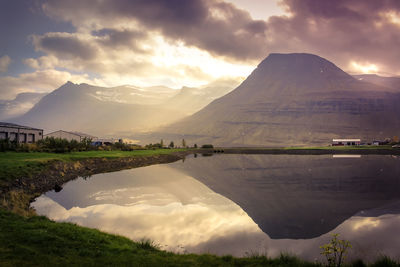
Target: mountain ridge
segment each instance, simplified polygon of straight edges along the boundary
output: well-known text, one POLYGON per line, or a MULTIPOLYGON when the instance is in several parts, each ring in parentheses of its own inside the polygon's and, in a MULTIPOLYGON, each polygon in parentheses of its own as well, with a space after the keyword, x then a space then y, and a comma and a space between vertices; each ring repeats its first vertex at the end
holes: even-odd
MULTIPOLYGON (((132 134, 151 130, 175 121, 193 113, 201 108, 217 97, 233 89, 232 81, 223 81, 223 86, 219 87, 221 91, 213 92, 212 87, 191 88, 191 97, 182 96, 184 90, 174 89, 162 86, 143 87, 131 86, 102 87, 86 84, 75 84, 69 81, 42 98, 27 112, 19 117, 13 118, 11 122, 33 125, 40 128, 44 128, 46 132, 61 129, 65 129, 90 133, 101 136, 107 136, 120 135, 127 132, 132 134), (203 91, 207 94, 197 94, 203 91)), ((214 85, 218 86, 219 82, 217 80, 214 85)))
POLYGON ((396 102, 400 95, 392 92, 385 87, 358 80, 343 71, 332 63, 316 55, 294 53, 296 54, 276 54, 270 55, 260 63, 247 79, 234 90, 222 97, 212 102, 202 110, 163 129, 160 133, 169 134, 184 135, 188 137, 189 142, 204 143, 212 143, 225 146, 296 146, 329 144, 333 138, 360 138, 366 140, 389 137, 400 133, 400 122, 396 115, 400 111, 396 102), (189 136, 198 136, 193 139, 189 136))

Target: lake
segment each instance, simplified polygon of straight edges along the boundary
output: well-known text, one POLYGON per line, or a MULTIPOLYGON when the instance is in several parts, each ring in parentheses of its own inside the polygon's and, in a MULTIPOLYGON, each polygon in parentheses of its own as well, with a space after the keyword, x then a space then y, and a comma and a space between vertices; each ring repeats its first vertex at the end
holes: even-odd
POLYGON ((261 254, 274 257, 283 252, 287 252, 308 260, 321 259, 319 246, 328 243, 332 233, 340 233, 339 237, 350 241, 353 247, 348 257, 370 260, 384 254, 400 260, 400 168, 400 158, 395 156, 371 155, 356 156, 308 155, 233 155, 217 154, 212 156, 192 155, 182 161, 78 178, 65 184, 60 192, 50 191, 36 199, 31 205, 38 213, 56 221, 66 221, 139 240, 144 238, 153 240, 162 249, 183 253, 212 253, 220 255, 230 254, 237 256, 261 254))

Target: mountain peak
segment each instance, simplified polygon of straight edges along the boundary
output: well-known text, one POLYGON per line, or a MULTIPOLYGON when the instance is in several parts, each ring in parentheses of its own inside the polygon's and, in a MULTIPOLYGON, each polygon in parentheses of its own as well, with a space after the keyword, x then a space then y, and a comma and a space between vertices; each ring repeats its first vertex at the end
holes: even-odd
POLYGON ((305 53, 294 53, 286 54, 272 53, 262 61, 248 79, 266 82, 279 81, 294 85, 299 88, 326 88, 326 85, 335 80, 335 83, 348 82, 355 80, 354 78, 329 61, 319 56, 305 53))
POLYGON ((270 53, 267 57, 266 59, 280 59, 291 58, 291 59, 295 58, 314 59, 319 59, 326 60, 321 57, 317 55, 308 53, 270 53))
POLYGON ((286 54, 274 53, 270 53, 257 67, 263 67, 267 65, 273 65, 276 67, 287 67, 287 70, 300 68, 305 70, 305 71, 309 72, 311 67, 313 68, 326 69, 335 70, 339 70, 344 73, 342 70, 341 70, 331 62, 319 56, 313 54, 303 53, 292 53, 286 54))

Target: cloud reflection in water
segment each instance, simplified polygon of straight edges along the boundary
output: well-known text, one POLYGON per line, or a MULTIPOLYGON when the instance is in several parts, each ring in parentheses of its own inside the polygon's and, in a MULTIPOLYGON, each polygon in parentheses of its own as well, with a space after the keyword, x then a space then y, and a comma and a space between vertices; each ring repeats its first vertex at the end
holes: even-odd
POLYGON ((339 233, 353 244, 353 256, 371 260, 382 252, 395 258, 399 256, 400 241, 397 237, 400 233, 400 217, 397 213, 378 216, 367 213, 351 217, 329 233, 310 239, 272 239, 260 229, 241 207, 225 197, 214 192, 195 179, 167 165, 157 165, 142 168, 96 175, 86 181, 80 178, 66 184, 60 193, 49 192, 37 199, 32 205, 39 213, 57 221, 66 221, 112 233, 123 235, 135 240, 148 238, 161 245, 163 249, 181 252, 228 254, 242 256, 248 253, 258 253, 275 256, 282 252, 290 252, 309 260, 320 259, 319 246, 328 242, 331 233, 339 233))

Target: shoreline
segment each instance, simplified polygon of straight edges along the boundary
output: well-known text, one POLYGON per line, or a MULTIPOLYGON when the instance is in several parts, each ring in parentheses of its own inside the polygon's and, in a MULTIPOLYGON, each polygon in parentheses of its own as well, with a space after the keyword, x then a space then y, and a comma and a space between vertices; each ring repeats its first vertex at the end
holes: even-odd
POLYGON ((37 197, 57 187, 59 188, 66 182, 82 177, 103 173, 148 166, 156 164, 164 164, 173 162, 184 159, 185 156, 194 153, 191 149, 186 151, 173 152, 169 154, 159 154, 147 156, 139 156, 108 158, 103 157, 95 158, 89 158, 70 161, 61 161, 57 160, 48 162, 40 173, 31 177, 20 177, 12 181, 10 181, 0 187, 0 208, 22 215, 27 216, 37 215, 34 209, 30 207, 30 203, 37 197))
POLYGON ((386 148, 387 147, 381 148, 360 147, 344 148, 343 147, 337 148, 328 147, 308 148, 256 148, 258 147, 250 148, 239 148, 229 147, 225 148, 221 147, 217 147, 209 150, 215 153, 236 154, 278 154, 301 155, 320 155, 333 154, 331 155, 340 154, 350 154, 373 155, 400 155, 400 149, 386 148))
POLYGON ((284 155, 338 155, 342 154, 357 155, 400 155, 400 149, 394 149, 386 147, 359 147, 345 148, 341 147, 337 148, 328 147, 306 148, 273 148, 247 147, 217 147, 206 149, 201 148, 167 153, 155 153, 154 155, 138 156, 133 155, 129 156, 113 157, 91 157, 76 159, 68 161, 56 160, 51 160, 42 165, 40 172, 31 176, 20 176, 13 180, 5 181, 0 186, 0 207, 18 214, 25 215, 36 215, 35 211, 30 207, 30 203, 37 197, 46 192, 61 187, 64 183, 77 178, 97 174, 147 166, 157 164, 171 163, 185 158, 185 156, 192 154, 251 154, 284 155))

